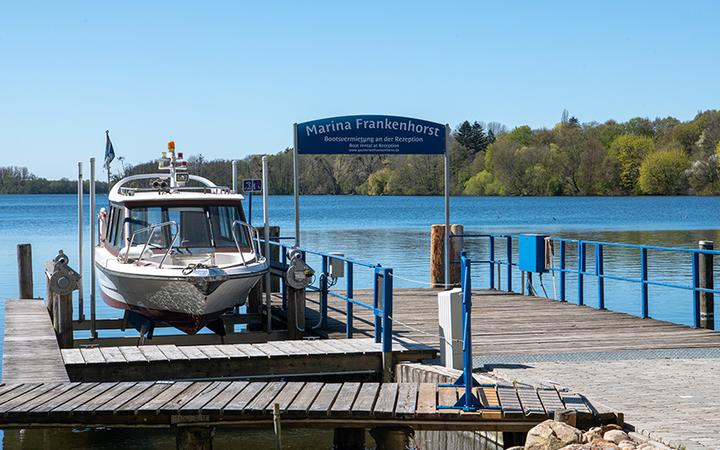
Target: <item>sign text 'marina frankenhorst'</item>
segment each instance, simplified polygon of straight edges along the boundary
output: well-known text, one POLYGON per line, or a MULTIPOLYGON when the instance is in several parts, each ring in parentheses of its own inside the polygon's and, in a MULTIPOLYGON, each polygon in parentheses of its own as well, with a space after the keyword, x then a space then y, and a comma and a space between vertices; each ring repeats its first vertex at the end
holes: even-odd
POLYGON ((441 154, 445 152, 446 137, 444 125, 414 118, 377 115, 358 115, 327 118, 297 124, 297 150, 299 154, 441 154))

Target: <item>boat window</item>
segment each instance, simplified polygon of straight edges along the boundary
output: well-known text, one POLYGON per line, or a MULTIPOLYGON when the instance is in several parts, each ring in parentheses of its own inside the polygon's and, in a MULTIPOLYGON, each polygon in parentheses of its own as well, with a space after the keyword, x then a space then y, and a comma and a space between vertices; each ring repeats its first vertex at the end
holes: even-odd
MULTIPOLYGON (((235 247, 235 240, 233 236, 233 224, 237 221, 243 221, 239 208, 232 206, 214 206, 209 207, 210 221, 212 225, 212 231, 215 241, 216 247, 235 247)), ((239 225, 235 225, 235 232, 238 242, 241 247, 248 247, 249 237, 246 229, 239 225)))
POLYGON ((124 208, 113 207, 114 211, 112 222, 112 237, 110 242, 113 246, 118 247, 122 245, 123 237, 123 232, 125 220, 124 208))
POLYGON ((153 228, 153 225, 157 225, 165 222, 161 208, 132 208, 130 215, 130 237, 133 237, 133 245, 143 245, 147 241, 149 246, 159 248, 167 248, 171 238, 171 234, 170 227, 157 227, 153 228))
MULTIPOLYGON (((236 245, 233 236, 233 224, 244 219, 241 208, 234 206, 186 206, 181 207, 140 207, 131 209, 129 223, 131 237, 134 233, 133 245, 144 245, 148 240, 151 248, 166 248, 170 245, 182 249, 205 249, 230 247, 235 249, 236 245), (179 235, 173 244, 173 235, 177 229, 173 226, 156 227, 154 232, 151 226, 167 222, 176 222, 179 235)), ((244 227, 236 225, 235 231, 239 244, 243 247, 248 247, 250 242, 248 233, 244 227)), ((118 231, 123 229, 118 224, 118 231)))
POLYGON ((174 246, 184 248, 209 248, 214 247, 209 230, 207 214, 204 208, 200 207, 179 207, 175 208, 167 208, 169 220, 178 223, 180 236, 174 246))

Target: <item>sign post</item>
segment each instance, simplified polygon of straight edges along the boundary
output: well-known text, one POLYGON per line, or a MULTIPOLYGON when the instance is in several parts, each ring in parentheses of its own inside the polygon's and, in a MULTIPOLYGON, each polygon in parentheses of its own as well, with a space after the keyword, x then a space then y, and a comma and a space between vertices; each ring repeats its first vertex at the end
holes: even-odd
POLYGON ((293 182, 295 217, 295 246, 300 246, 299 197, 299 154, 342 154, 357 155, 390 154, 407 155, 411 154, 444 155, 444 183, 445 229, 444 242, 445 246, 444 261, 445 284, 449 283, 449 232, 450 213, 449 194, 450 175, 449 160, 449 126, 414 118, 379 115, 356 115, 325 118, 297 124, 293 124, 294 143, 293 148, 293 182))

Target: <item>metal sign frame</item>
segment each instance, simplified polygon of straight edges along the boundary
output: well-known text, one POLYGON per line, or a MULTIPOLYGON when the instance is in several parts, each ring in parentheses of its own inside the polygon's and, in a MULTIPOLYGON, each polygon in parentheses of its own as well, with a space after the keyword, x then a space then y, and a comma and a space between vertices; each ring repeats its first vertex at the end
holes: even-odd
MULTIPOLYGON (((411 120, 424 126, 428 124, 443 127, 443 125, 419 119, 403 117, 367 115, 368 116, 348 116, 325 118, 299 124, 293 123, 293 188, 295 223, 295 246, 300 247, 299 190, 299 154, 346 154, 341 152, 333 151, 324 151, 320 152, 306 149, 299 152, 298 146, 299 142, 298 135, 298 129, 299 125, 323 123, 329 123, 341 122, 348 119, 356 120, 364 118, 371 119, 381 118, 395 122, 407 121, 406 131, 411 120)), ((445 227, 444 234, 444 283, 446 287, 449 285, 450 251, 450 173, 449 150, 449 125, 445 123, 444 148, 442 152, 434 151, 397 151, 373 150, 356 152, 350 151, 347 154, 363 155, 368 154, 442 154, 444 161, 444 223, 445 227)), ((367 135, 372 136, 374 132, 370 131, 367 135)))

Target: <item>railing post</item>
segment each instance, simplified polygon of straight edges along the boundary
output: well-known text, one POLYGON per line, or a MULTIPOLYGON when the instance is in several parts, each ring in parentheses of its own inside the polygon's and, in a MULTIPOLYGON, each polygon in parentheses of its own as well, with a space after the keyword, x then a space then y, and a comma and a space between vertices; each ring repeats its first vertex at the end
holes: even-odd
POLYGON ((377 266, 375 270, 373 278, 373 305, 374 309, 373 313, 374 321, 374 339, 376 343, 381 343, 381 338, 382 324, 381 317, 375 312, 378 310, 380 303, 380 298, 382 294, 383 286, 382 275, 382 267, 377 266))
POLYGON ((473 377, 471 318, 472 302, 471 268, 470 261, 464 252, 461 257, 462 265, 462 284, 463 306, 463 347, 464 369, 463 378, 465 391, 464 398, 464 411, 471 411, 476 410, 480 406, 477 398, 473 395, 472 391, 474 378, 473 377))
POLYGON ((641 259, 642 299, 642 303, 641 307, 642 311, 642 317, 645 319, 649 317, 648 285, 647 283, 648 279, 648 253, 647 248, 642 247, 641 250, 641 259))
POLYGON ((346 335, 348 339, 352 339, 353 335, 353 303, 349 300, 353 298, 353 265, 350 261, 346 261, 346 296, 348 297, 348 301, 346 303, 346 335))
MULTIPOLYGON (((327 278, 328 268, 328 256, 323 255, 321 265, 320 292, 320 312, 321 316, 320 327, 322 329, 327 329, 328 313, 328 282, 327 278)), ((303 252, 303 258, 305 258, 305 252, 303 252)))
POLYGON ((392 325, 393 303, 393 287, 392 276, 393 270, 389 268, 383 268, 383 294, 382 337, 383 369, 383 381, 388 382, 392 381, 392 325))
POLYGON ((583 288, 584 280, 584 273, 586 269, 585 243, 579 240, 577 244, 578 248, 578 305, 584 305, 584 292, 583 288))
POLYGON ((512 236, 507 236, 506 246, 507 260, 507 291, 512 293, 512 246, 512 236))
MULTIPOLYGON (((495 282, 494 269, 495 265, 494 260, 495 256, 494 247, 494 236, 490 236, 489 239, 489 279, 490 289, 495 289, 495 282)), ((462 279, 462 273, 461 275, 461 281, 462 279)))
MULTIPOLYGON (((700 328, 715 330, 714 319, 714 293, 711 292, 699 291, 700 307, 700 328)), ((699 288, 714 290, 713 269, 713 253, 699 253, 699 288)), ((699 241, 699 248, 702 250, 708 250, 712 251, 714 247, 714 241, 699 241)))
POLYGON ((566 244, 563 239, 560 243, 560 300, 564 303, 566 300, 566 248, 566 244))
POLYGON ((605 309, 604 286, 604 281, 603 274, 604 276, 603 257, 603 248, 602 244, 596 244, 595 250, 596 262, 596 273, 598 280, 598 309, 605 309))
POLYGON ((699 286, 699 253, 696 251, 692 251, 692 268, 693 300, 693 325, 695 328, 699 328, 701 324, 700 315, 700 294, 697 289, 699 286))

